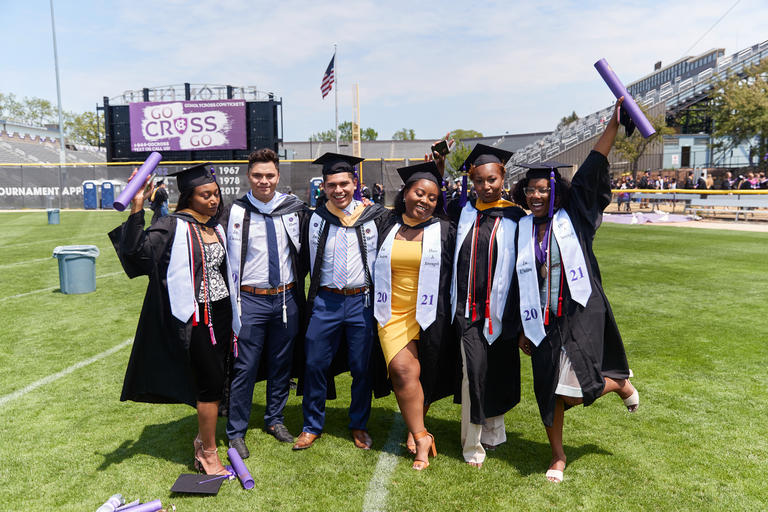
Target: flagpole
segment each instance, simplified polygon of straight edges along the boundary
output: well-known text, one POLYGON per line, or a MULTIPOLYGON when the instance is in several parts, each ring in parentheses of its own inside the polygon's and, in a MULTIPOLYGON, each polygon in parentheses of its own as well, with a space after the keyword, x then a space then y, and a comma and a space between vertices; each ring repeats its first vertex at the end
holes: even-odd
POLYGON ((334 92, 335 100, 335 124, 336 146, 336 153, 339 153, 339 133, 338 110, 338 99, 339 81, 338 64, 338 60, 336 60, 337 46, 334 42, 334 74, 335 88, 334 92))

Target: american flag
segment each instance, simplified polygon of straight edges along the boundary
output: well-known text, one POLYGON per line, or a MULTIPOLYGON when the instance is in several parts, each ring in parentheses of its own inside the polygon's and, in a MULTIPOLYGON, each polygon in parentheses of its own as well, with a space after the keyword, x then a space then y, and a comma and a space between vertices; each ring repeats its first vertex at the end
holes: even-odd
POLYGON ((335 53, 327 68, 323 77, 321 85, 321 89, 322 97, 325 98, 332 89, 334 82, 334 69, 335 53))

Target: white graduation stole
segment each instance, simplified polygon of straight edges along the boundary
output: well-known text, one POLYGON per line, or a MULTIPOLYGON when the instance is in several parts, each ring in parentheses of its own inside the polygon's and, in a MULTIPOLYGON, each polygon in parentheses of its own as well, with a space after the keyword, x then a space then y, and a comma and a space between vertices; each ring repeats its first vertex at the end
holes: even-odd
MULTIPOLYGON (((241 325, 241 301, 240 286, 241 278, 240 274, 241 263, 243 222, 246 210, 237 204, 232 204, 227 230, 227 247, 229 276, 233 286, 230 295, 233 313, 233 331, 238 335, 241 325)), ((300 226, 298 213, 294 212, 290 214, 279 216, 286 231, 297 252, 300 250, 300 226)))
MULTIPOLYGON (((176 217, 176 228, 172 245, 170 259, 166 276, 170 305, 173 316, 185 323, 195 314, 195 320, 199 320, 197 301, 195 294, 195 284, 192 266, 192 254, 193 250, 189 223, 176 217)), ((226 238, 220 225, 216 225, 216 230, 221 240, 226 238)), ((232 278, 228 275, 228 282, 231 291, 233 285, 232 278)))
MULTIPOLYGON (((364 244, 367 255, 368 269, 372 277, 374 276, 374 264, 376 257, 376 251, 378 236, 378 231, 374 220, 365 222, 362 226, 364 244)), ((326 221, 314 212, 311 217, 308 229, 309 233, 310 273, 311 277, 314 270, 314 266, 317 256, 317 251, 320 236, 324 228, 326 221)), ((353 237, 357 246, 357 236, 355 232, 357 228, 349 226, 347 234, 348 237, 353 237)), ((343 229, 345 226, 337 226, 337 228, 343 229)))
MULTIPOLYGON (((424 331, 435 321, 438 300, 441 259, 441 231, 439 221, 423 228, 422 253, 419 271, 418 289, 416 309, 416 320, 424 331)), ((391 317, 391 256, 394 239, 401 225, 396 222, 379 249, 374 268, 376 294, 374 304, 374 315, 381 326, 385 326, 391 317)))
MULTIPOLYGON (((520 301, 520 313, 526 337, 538 346, 546 335, 543 320, 537 273, 533 231, 533 214, 522 218, 519 224, 517 267, 520 301)), ((560 250, 562 270, 565 274, 563 279, 568 285, 572 299, 581 305, 586 306, 592 289, 583 253, 569 216, 564 209, 559 209, 553 218, 552 231, 560 250)))
MULTIPOLYGON (((499 336, 502 330, 502 320, 514 270, 515 260, 515 239, 514 235, 517 225, 515 221, 506 218, 502 218, 495 237, 495 242, 497 249, 497 256, 491 288, 490 305, 490 319, 486 317, 483 333, 490 346, 499 336), (490 327, 491 321, 494 327, 492 334, 490 327)), ((477 210, 468 202, 461 213, 457 228, 456 245, 454 255, 451 288, 451 320, 455 316, 457 307, 457 269, 459 253, 465 238, 471 232, 477 217, 477 210)), ((465 305, 465 314, 469 313, 469 306, 465 305)), ((487 258, 487 254, 476 256, 487 258)), ((469 290, 470 274, 467 278, 469 290)))

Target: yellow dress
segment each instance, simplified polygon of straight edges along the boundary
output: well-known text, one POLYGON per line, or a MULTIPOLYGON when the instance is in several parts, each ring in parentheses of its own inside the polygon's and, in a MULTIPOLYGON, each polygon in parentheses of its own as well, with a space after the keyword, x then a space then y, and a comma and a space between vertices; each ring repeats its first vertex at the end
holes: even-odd
POLYGON ((409 241, 394 239, 391 254, 391 303, 392 307, 390 319, 385 326, 378 326, 379 338, 386 362, 387 367, 396 354, 401 350, 411 341, 419 338, 420 327, 416 319, 416 307, 418 291, 418 283, 422 249, 422 243, 418 241, 409 241))

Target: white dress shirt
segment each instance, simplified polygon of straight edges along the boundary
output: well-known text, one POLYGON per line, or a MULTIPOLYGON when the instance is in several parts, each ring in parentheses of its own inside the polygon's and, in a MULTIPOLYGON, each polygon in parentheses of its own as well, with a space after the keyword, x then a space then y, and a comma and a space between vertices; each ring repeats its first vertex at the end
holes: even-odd
MULTIPOLYGON (((271 288, 269 281, 269 265, 266 226, 266 222, 263 215, 250 212, 250 224, 248 238, 248 246, 240 284, 261 288, 271 288)), ((294 281, 294 277, 289 244, 291 243, 280 216, 273 217, 278 248, 280 275, 280 285, 287 284, 294 281)), ((271 213, 285 198, 285 194, 275 193, 270 201, 266 203, 257 200, 250 191, 246 197, 260 212, 271 213)))
MULTIPOLYGON (((346 229, 347 253, 347 282, 344 288, 355 288, 365 286, 366 284, 365 276, 358 238, 355 228, 351 227, 336 226, 332 224, 330 227, 325 247, 321 269, 320 286, 333 287, 333 282, 334 254, 336 243, 336 236, 339 229, 346 229)), ((361 202, 354 200, 343 210, 348 214, 351 214, 361 202)))

